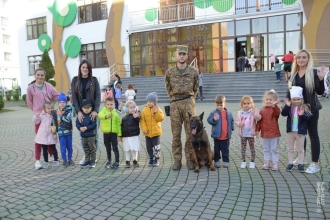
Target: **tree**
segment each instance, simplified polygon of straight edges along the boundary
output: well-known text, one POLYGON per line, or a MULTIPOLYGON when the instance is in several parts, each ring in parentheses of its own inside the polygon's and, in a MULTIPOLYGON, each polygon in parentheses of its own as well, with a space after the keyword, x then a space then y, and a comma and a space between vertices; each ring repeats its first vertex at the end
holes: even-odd
POLYGON ((48 50, 45 49, 42 56, 42 60, 39 66, 44 69, 46 73, 45 80, 45 81, 50 83, 54 86, 56 85, 56 82, 54 80, 50 80, 54 78, 55 72, 54 67, 51 60, 49 56, 48 50), (54 84, 55 82, 55 85, 54 84))

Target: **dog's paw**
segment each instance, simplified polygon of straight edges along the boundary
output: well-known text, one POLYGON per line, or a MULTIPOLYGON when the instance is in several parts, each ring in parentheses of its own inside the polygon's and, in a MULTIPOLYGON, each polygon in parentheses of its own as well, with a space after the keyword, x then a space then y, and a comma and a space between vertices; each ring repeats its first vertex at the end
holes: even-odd
POLYGON ((197 173, 199 172, 199 169, 195 169, 194 172, 197 173))
POLYGON ((215 171, 216 170, 214 166, 213 168, 212 166, 211 171, 215 171))

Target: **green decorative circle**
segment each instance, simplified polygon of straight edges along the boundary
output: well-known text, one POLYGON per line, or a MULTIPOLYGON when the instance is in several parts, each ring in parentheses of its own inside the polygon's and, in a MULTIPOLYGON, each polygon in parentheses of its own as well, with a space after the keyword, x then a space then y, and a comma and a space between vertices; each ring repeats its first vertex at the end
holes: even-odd
POLYGON ((226 12, 230 10, 233 6, 233 0, 227 1, 229 0, 213 0, 212 3, 213 8, 217 11, 220 12, 226 12))
POLYGON ((151 22, 157 19, 157 8, 150 8, 152 9, 147 9, 145 13, 145 16, 146 20, 147 20, 151 22))
POLYGON ((282 0, 282 3, 288 5, 293 4, 298 0, 282 0))
POLYGON ((38 45, 39 49, 43 52, 46 50, 48 51, 50 48, 51 43, 51 39, 49 35, 45 34, 43 34, 39 36, 38 41, 38 45))
POLYGON ((202 9, 210 7, 212 4, 212 0, 194 0, 194 3, 195 7, 202 9), (205 5, 204 3, 205 1, 205 5))
POLYGON ((61 15, 58 7, 59 5, 59 1, 61 0, 55 0, 53 4, 49 10, 52 12, 54 21, 60 26, 64 26, 62 27, 68 26, 74 21, 77 13, 77 8, 76 1, 74 0, 68 0, 67 3, 68 9, 68 13, 64 16, 61 15))
POLYGON ((64 47, 65 48, 65 52, 69 57, 73 58, 77 56, 81 50, 81 42, 79 38, 77 36, 71 35, 66 39, 64 47))

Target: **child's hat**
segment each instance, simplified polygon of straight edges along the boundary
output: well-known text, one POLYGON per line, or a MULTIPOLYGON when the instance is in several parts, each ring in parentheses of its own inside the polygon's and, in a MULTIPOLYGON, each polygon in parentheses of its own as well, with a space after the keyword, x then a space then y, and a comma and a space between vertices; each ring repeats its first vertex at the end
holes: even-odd
POLYGON ((82 102, 82 106, 83 108, 87 108, 92 107, 92 105, 90 101, 86 100, 82 102))
POLYGON ((153 93, 148 94, 146 98, 146 100, 148 100, 156 104, 158 100, 157 93, 155 92, 151 92, 153 93))
POLYGON ((59 102, 66 102, 67 104, 67 97, 64 93, 60 93, 57 100, 59 102))
POLYGON ((291 99, 294 98, 301 98, 302 100, 303 96, 303 89, 301 87, 297 86, 292 86, 292 88, 290 90, 290 95, 291 99))

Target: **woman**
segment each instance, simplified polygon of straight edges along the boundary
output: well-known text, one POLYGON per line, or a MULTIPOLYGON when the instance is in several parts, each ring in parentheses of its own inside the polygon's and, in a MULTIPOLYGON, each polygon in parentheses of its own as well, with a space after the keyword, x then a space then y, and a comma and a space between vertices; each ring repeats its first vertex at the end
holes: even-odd
MULTIPOLYGON (((57 100, 59 94, 53 86, 49 83, 45 82, 45 70, 41 68, 39 68, 35 70, 34 74, 35 80, 31 82, 28 86, 27 91, 26 100, 28 107, 32 110, 34 114, 40 114, 43 109, 44 103, 47 102, 52 102, 53 100, 57 100)), ((35 144, 35 160, 36 158, 35 166, 36 170, 41 168, 40 158, 41 152, 41 145, 36 143, 35 144)), ((39 128, 39 124, 35 124, 35 132, 37 133, 39 128)), ((52 157, 52 152, 50 148, 48 148, 48 152, 52 157)))
MULTIPOLYGON (((71 84, 71 90, 73 102, 74 107, 77 113, 77 120, 82 123, 83 118, 82 107, 82 103, 85 99, 92 103, 92 112, 90 116, 92 120, 98 120, 97 116, 99 111, 100 103, 100 87, 97 78, 92 76, 92 66, 88 60, 82 60, 79 66, 78 71, 78 76, 73 77, 71 84)), ((98 131, 96 134, 96 152, 98 148, 98 131)), ((85 157, 83 157, 79 164, 85 164, 85 157)), ((97 125, 99 128, 99 121, 97 121, 97 125)))
MULTIPOLYGON (((113 97, 117 97, 116 96, 116 94, 115 89, 117 84, 122 84, 121 80, 119 79, 121 79, 118 74, 116 74, 114 75, 113 90, 113 97)), ((117 111, 119 111, 118 109, 119 103, 118 105, 118 100, 115 98, 115 107, 117 111)))
MULTIPOLYGON (((319 111, 322 107, 316 94, 322 95, 325 89, 324 84, 324 78, 326 73, 324 65, 316 74, 313 68, 313 59, 309 51, 305 50, 301 50, 297 52, 293 65, 291 75, 289 82, 289 89, 293 86, 298 86, 303 88, 303 92, 304 102, 310 105, 312 115, 310 119, 307 123, 307 128, 310 139, 311 145, 312 162, 306 170, 306 173, 314 173, 320 171, 320 166, 319 168, 318 162, 320 154, 320 142, 318 134, 318 127, 319 111)), ((290 98, 290 94, 288 93, 286 98, 290 98)), ((306 151, 306 144, 305 146, 305 153, 306 151)))

